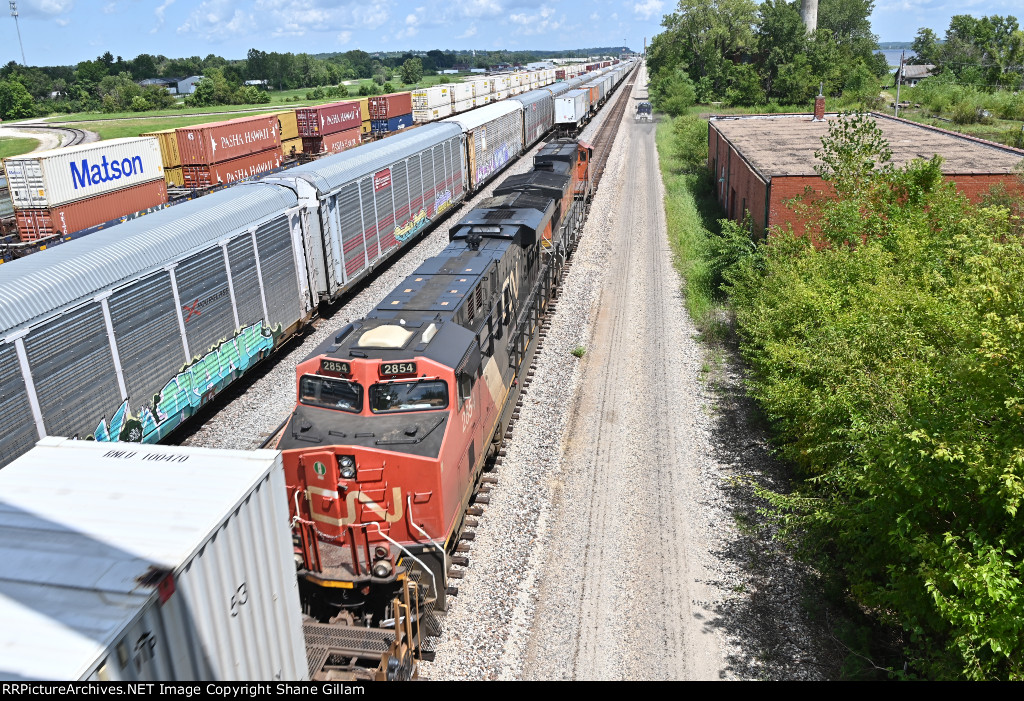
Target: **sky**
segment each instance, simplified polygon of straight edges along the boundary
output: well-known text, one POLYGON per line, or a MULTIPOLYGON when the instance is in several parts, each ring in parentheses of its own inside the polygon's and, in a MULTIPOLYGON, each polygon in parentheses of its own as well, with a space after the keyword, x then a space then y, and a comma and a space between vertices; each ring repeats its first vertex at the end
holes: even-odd
MULTIPOLYGON (((421 0, 415 1, 381 0, 18 0, 19 26, 28 65, 72 65, 107 52, 129 59, 143 52, 171 57, 204 56, 213 53, 229 59, 243 59, 250 47, 266 51, 318 53, 356 49, 375 51, 450 49, 565 49, 626 45, 637 51, 660 30, 660 20, 676 6, 669 0, 421 0)), ((871 23, 881 41, 911 41, 919 27, 932 27, 941 37, 952 15, 965 13, 977 16, 994 14, 1024 16, 1021 0, 877 0, 871 23)), ((0 9, 0 65, 21 59, 15 20, 0 9)))

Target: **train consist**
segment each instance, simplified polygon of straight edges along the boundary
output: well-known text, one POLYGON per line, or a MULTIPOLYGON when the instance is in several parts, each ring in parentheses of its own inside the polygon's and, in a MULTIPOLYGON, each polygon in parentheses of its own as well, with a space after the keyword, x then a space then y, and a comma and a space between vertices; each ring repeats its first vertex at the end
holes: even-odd
MULTIPOLYGON (((411 240, 493 179, 498 172, 555 127, 552 90, 544 88, 426 125, 171 207, 0 266, 0 467, 25 452, 41 437, 56 435, 108 441, 156 442, 170 433, 227 386, 310 322, 320 302, 334 300, 388 261, 411 240)), ((633 65, 625 63, 610 70, 617 85, 633 65)))
POLYGON ((559 139, 541 148, 529 173, 509 177, 485 200, 457 222, 446 250, 425 262, 385 297, 370 315, 341 329, 296 367, 298 402, 277 447, 283 451, 288 497, 300 565, 299 584, 305 612, 319 622, 307 624, 307 638, 331 640, 340 621, 359 628, 363 648, 347 643, 347 656, 372 661, 379 659, 379 643, 394 635, 382 623, 396 618, 391 606, 410 577, 419 583, 416 610, 445 609, 449 563, 470 501, 485 464, 498 450, 520 389, 519 380, 535 350, 536 330, 558 286, 566 260, 581 234, 590 187, 591 146, 571 139, 559 139))

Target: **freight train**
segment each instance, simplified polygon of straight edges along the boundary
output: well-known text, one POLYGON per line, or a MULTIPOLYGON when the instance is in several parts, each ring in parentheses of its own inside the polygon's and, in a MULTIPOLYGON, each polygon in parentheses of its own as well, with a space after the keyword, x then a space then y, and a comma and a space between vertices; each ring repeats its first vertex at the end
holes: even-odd
MULTIPOLYGON (((543 89, 402 132, 389 138, 186 202, 0 266, 0 467, 27 451, 40 439, 51 434, 107 441, 157 442, 183 423, 222 390, 310 323, 320 303, 334 300, 387 263, 413 239, 486 184, 555 125, 552 90, 543 89)), ((613 72, 619 83, 631 66, 613 72)))
MULTIPOLYGON (((520 391, 520 380, 536 348, 536 331, 558 287, 564 265, 581 232, 590 189, 591 146, 571 139, 558 139, 541 148, 529 173, 510 177, 454 226, 447 249, 428 260, 390 292, 367 317, 346 325, 297 366, 297 403, 277 446, 282 451, 299 569, 299 590, 305 613, 319 622, 307 624, 307 638, 329 639, 339 621, 358 627, 363 648, 349 641, 348 656, 375 663, 380 660, 379 643, 394 634, 383 624, 396 618, 392 602, 403 599, 402 586, 412 576, 419 584, 415 610, 445 609, 448 590, 448 570, 469 503, 487 461, 497 452, 520 391)), ((418 640, 421 617, 413 617, 412 641, 418 640)))

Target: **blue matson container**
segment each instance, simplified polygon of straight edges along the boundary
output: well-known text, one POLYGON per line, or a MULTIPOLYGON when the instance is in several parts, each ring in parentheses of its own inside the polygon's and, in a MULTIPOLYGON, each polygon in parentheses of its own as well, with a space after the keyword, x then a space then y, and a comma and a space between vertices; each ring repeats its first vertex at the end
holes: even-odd
POLYGON ((413 118, 411 113, 387 119, 379 119, 371 120, 371 131, 374 133, 389 133, 398 131, 413 124, 413 118))

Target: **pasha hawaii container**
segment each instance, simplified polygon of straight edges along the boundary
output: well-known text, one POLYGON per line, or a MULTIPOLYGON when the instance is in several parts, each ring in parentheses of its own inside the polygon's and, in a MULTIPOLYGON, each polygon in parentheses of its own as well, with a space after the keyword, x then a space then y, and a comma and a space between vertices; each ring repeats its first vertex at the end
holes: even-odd
POLYGON ((14 208, 50 208, 164 178, 163 160, 157 138, 137 137, 108 140, 65 148, 32 153, 5 159, 4 164, 8 179, 11 198, 14 208))
POLYGON ((277 114, 270 114, 181 128, 177 128, 177 138, 182 165, 211 165, 280 147, 281 137, 277 114))

